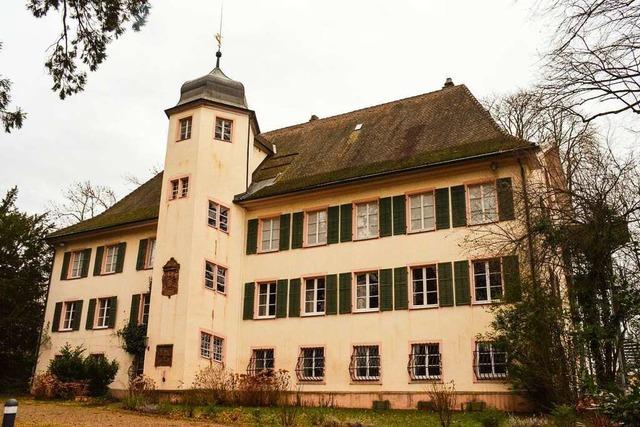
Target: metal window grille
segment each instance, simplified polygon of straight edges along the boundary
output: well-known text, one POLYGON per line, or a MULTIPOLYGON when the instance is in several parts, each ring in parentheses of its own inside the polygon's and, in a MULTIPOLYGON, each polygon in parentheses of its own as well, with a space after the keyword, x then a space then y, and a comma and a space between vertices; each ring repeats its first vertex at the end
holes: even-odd
POLYGON ((502 379, 507 377, 507 353, 503 347, 493 343, 477 343, 474 353, 474 370, 477 380, 485 380, 502 379))
POLYGON ((354 346, 349 367, 351 378, 354 381, 379 381, 381 372, 380 363, 379 346, 354 346))
POLYGON ((416 381, 425 380, 437 380, 441 379, 441 355, 439 351, 439 344, 412 344, 412 351, 409 355, 408 371, 411 379, 416 381))
POLYGON ((274 349, 254 349, 247 368, 247 374, 254 375, 263 373, 272 372, 274 368, 274 349))
POLYGON ((296 365, 296 374, 299 381, 322 381, 324 378, 324 369, 325 363, 324 352, 324 348, 319 347, 317 348, 302 348, 296 365))

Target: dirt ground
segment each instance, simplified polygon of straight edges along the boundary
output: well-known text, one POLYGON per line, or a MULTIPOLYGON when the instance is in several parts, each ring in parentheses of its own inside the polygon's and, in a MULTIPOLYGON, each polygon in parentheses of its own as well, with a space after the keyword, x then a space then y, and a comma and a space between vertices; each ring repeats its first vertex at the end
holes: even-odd
POLYGON ((77 427, 84 426, 119 427, 133 426, 138 427, 156 426, 179 427, 189 427, 193 426, 204 427, 221 427, 217 424, 212 424, 203 422, 166 419, 161 417, 141 415, 110 407, 94 407, 72 403, 48 402, 39 402, 31 400, 19 400, 18 414, 16 421, 16 427, 77 427))

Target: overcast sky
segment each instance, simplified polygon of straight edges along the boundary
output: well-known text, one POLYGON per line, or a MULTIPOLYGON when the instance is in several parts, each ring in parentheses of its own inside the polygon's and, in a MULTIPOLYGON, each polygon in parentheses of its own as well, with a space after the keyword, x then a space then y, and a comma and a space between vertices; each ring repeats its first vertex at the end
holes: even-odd
MULTIPOLYGON (((541 55, 549 38, 549 25, 532 13, 530 1, 499 0, 485 1, 331 1, 273 1, 226 0, 224 7, 222 68, 229 77, 244 83, 250 108, 255 109, 262 131, 307 121, 311 114, 326 116, 439 89, 449 75, 457 83, 465 83, 477 97, 525 88, 537 80, 541 55)), ((26 9, 23 0, 4 0, 0 8, 0 39, 5 43, 0 55, 0 73, 13 81, 13 101, 29 113, 23 128, 10 134, 0 133, 0 193, 17 184, 20 190, 18 206, 31 212, 44 211, 48 201, 60 199, 62 189, 76 181, 89 179, 95 184, 110 185, 120 198, 133 189, 123 180, 126 174, 147 178, 151 167, 164 162, 167 123, 163 110, 176 104, 182 82, 208 73, 215 66, 215 40, 219 16, 220 0, 154 0, 148 23, 139 34, 129 31, 108 47, 108 60, 94 73, 90 73, 86 90, 62 102, 50 89, 52 82, 44 67, 47 47, 54 41, 60 26, 57 14, 37 21, 26 9)))

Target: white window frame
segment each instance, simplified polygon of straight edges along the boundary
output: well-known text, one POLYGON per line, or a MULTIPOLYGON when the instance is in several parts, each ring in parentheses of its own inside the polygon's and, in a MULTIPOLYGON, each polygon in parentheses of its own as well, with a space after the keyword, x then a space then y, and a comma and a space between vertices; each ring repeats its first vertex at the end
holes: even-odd
POLYGON ((377 200, 355 203, 355 240, 364 240, 379 237, 379 201, 377 200))
POLYGON ((260 241, 260 252, 273 252, 279 250, 280 234, 280 229, 281 225, 279 216, 273 216, 275 217, 263 218, 260 219, 260 231, 259 235, 260 241), (269 235, 267 240, 264 239, 265 227, 268 223, 267 231, 269 235), (274 226, 277 222, 277 229, 274 228, 274 226), (269 242, 267 246, 265 246, 265 242, 269 242))
POLYGON ((326 368, 326 364, 325 351, 324 347, 301 347, 299 356, 301 364, 299 369, 298 380, 301 381, 323 381, 325 376, 326 368), (317 370, 321 370, 322 374, 321 376, 315 376, 317 370), (305 361, 310 361, 310 366, 305 366, 305 361), (307 370, 310 370, 312 375, 306 375, 307 370), (310 356, 308 358, 306 352, 310 352, 310 356))
POLYGON ((471 225, 487 224, 499 221, 499 213, 497 189, 496 181, 489 181, 475 184, 468 184, 466 187, 468 211, 468 223, 471 225), (479 200, 480 204, 480 211, 478 211, 481 218, 474 218, 474 213, 472 203, 475 200, 479 200), (480 192, 479 197, 472 197, 472 193, 475 189, 479 189, 480 192), (493 205, 495 209, 491 211, 491 203, 488 201, 491 196, 493 199, 493 205), (492 186, 492 189, 487 189, 492 186))
POLYGON ((82 272, 83 266, 85 262, 85 254, 83 250, 75 251, 71 252, 70 258, 71 258, 68 269, 68 278, 73 279, 79 278, 82 276, 82 272))
POLYGON ((77 301, 67 301, 69 302, 64 302, 63 307, 63 314, 59 330, 63 331, 73 331, 73 323, 77 315, 78 315, 77 310, 77 301))
POLYGON ((305 212, 305 240, 306 246, 318 246, 327 244, 328 220, 328 213, 326 209, 305 212), (324 225, 324 230, 322 230, 322 225, 324 225), (312 223, 312 218, 315 221, 312 223))
POLYGON ((500 302, 504 296, 504 277, 501 258, 487 258, 489 259, 477 260, 473 260, 472 265, 473 281, 474 285, 473 290, 474 303, 480 304, 500 302), (492 295, 491 289, 497 287, 491 285, 491 275, 499 274, 500 282, 500 298, 493 298, 492 295), (477 299, 477 292, 479 288, 477 283, 478 277, 484 277, 485 285, 482 289, 484 289, 487 295, 487 299, 477 299), (499 266, 499 272, 491 272, 490 268, 491 262, 497 262, 499 266), (484 273, 476 273, 476 264, 480 264, 484 264, 485 269, 484 273))
POLYGON ((200 333, 200 357, 210 360, 212 356, 211 352, 211 348, 213 339, 213 335, 209 333, 202 331, 200 333))
POLYGON ((181 177, 180 180, 180 198, 184 198, 188 197, 189 189, 189 178, 188 176, 186 177, 181 177))
MULTIPOLYGON (((496 348, 496 344, 493 342, 484 341, 480 342, 476 342, 476 363, 475 370, 476 378, 480 381, 503 379, 508 377, 507 362, 508 353, 506 351, 496 348), (484 372, 480 373, 480 352, 488 354, 489 358, 489 363, 481 363, 485 366, 491 366, 491 373, 484 372), (496 368, 497 364, 495 358, 497 353, 504 354, 505 362, 504 361, 505 372, 496 372, 496 368), (488 346, 490 350, 480 350, 481 346, 488 346), (485 378, 481 377, 485 376, 485 378)), ((500 363, 501 366, 504 363, 500 363)))
POLYGON ((410 280, 411 282, 410 295, 411 308, 432 308, 439 307, 439 290, 437 266, 436 264, 427 264, 429 265, 415 266, 410 268, 410 280), (423 295, 423 304, 415 304, 416 293, 416 281, 414 278, 414 270, 422 270, 422 278, 420 282, 421 289, 420 290, 423 295), (427 279, 426 273, 431 267, 435 273, 435 278, 427 279), (436 302, 432 304, 428 304, 428 294, 435 294, 436 298, 436 302), (433 283, 435 282, 435 290, 428 290, 428 282, 433 283))
POLYGON ((275 350, 272 348, 261 348, 257 349, 252 349, 252 356, 254 364, 253 369, 254 369, 254 375, 263 371, 271 371, 275 370, 275 350), (268 361, 271 361, 271 367, 267 367, 268 361), (260 368, 258 367, 259 361, 261 366, 260 368), (270 351, 271 357, 268 357, 270 351))
POLYGON ((95 322, 94 329, 101 329, 108 328, 109 324, 109 310, 111 309, 110 305, 111 301, 110 298, 99 298, 96 305, 95 322))
POLYGON ((156 238, 149 238, 147 241, 147 245, 145 257, 145 262, 144 267, 145 269, 149 269, 153 268, 153 266, 155 258, 156 242, 156 238))
POLYGON ((256 289, 257 296, 256 301, 257 301, 256 310, 256 318, 262 319, 275 318, 276 314, 277 293, 276 295, 277 281, 273 281, 271 282, 261 282, 257 284, 256 289), (264 304, 261 300, 261 296, 265 297, 264 304), (270 302, 271 297, 273 294, 273 303, 270 302), (264 309, 264 313, 260 314, 262 309, 264 309))
POLYGON ((225 142, 231 142, 232 140, 233 124, 233 120, 220 117, 216 117, 214 128, 214 139, 225 142))
POLYGON ((170 200, 174 200, 177 199, 180 192, 180 180, 178 179, 174 179, 170 181, 171 188, 170 199, 170 200))
POLYGON ((224 338, 215 335, 213 336, 211 354, 213 360, 220 363, 223 363, 224 353, 224 338))
POLYGON ((109 245, 104 247, 104 261, 103 261, 101 274, 111 274, 116 272, 119 252, 119 247, 117 243, 113 245, 109 245))
POLYGON ((379 271, 368 271, 366 272, 358 272, 354 273, 355 279, 355 284, 354 289, 355 295, 354 297, 355 305, 354 312, 365 312, 380 311, 380 282, 379 271), (358 277, 365 275, 365 282, 361 286, 358 282, 358 277), (363 298, 365 302, 365 308, 359 308, 358 303, 363 298), (372 292, 372 288, 374 284, 377 286, 375 294, 372 292), (364 289, 364 295, 359 295, 359 289, 364 289), (377 306, 374 307, 372 303, 375 298, 377 301, 377 306), (372 275, 376 275, 376 281, 372 281, 372 275))
POLYGON ((413 365, 411 368, 410 377, 412 381, 426 381, 439 380, 442 376, 442 358, 440 350, 440 343, 436 342, 421 342, 419 343, 411 343, 411 354, 413 358, 413 365), (424 364, 417 364, 415 360, 417 356, 424 357, 424 364), (422 367, 425 371, 425 375, 419 375, 415 370, 422 367), (432 374, 430 370, 436 367, 438 370, 438 374, 432 374), (420 347, 424 347, 424 353, 417 353, 416 351, 420 347), (431 363, 432 357, 438 357, 438 363, 431 363), (436 353, 430 352, 435 345, 436 353))
POLYGON ((209 227, 220 230, 221 231, 227 233, 229 232, 229 208, 215 201, 209 200, 208 206, 207 217, 207 223, 209 227))
POLYGON ((303 314, 308 316, 319 315, 324 315, 326 311, 326 277, 309 277, 303 279, 304 284, 303 295, 303 314), (312 296, 311 300, 307 300, 309 288, 307 290, 310 281, 313 289, 311 290, 312 296), (319 284, 321 280, 323 286, 322 290, 322 298, 320 298, 319 284), (309 311, 307 309, 307 303, 313 303, 313 310, 309 311), (318 310, 319 303, 322 303, 323 310, 318 310))
POLYGON ((354 345, 352 351, 352 363, 354 364, 352 378, 353 381, 380 381, 381 375, 381 362, 380 345, 354 345), (366 374, 363 376, 358 374, 359 365, 357 364, 364 359, 365 364, 361 367, 366 370, 366 374), (377 369, 379 375, 371 375, 371 370, 377 369), (364 349, 364 354, 357 355, 358 349, 364 349), (371 354, 374 347, 377 351, 377 354, 371 354), (371 363, 377 359, 377 365, 371 363))
POLYGON ((205 288, 209 290, 219 292, 217 293, 225 294, 228 280, 228 269, 225 267, 212 262, 205 259, 204 284, 205 288))
POLYGON ((435 192, 432 189, 421 193, 417 193, 408 195, 409 225, 409 231, 412 232, 431 231, 435 230, 436 226, 435 192), (414 218, 414 209, 413 204, 414 200, 418 200, 419 218, 414 218), (431 201, 431 206, 425 204, 425 198, 430 195, 431 201), (414 228, 414 220, 420 220, 420 226, 414 228), (427 221, 430 218, 433 224, 427 225, 427 221), (428 215, 430 212, 431 216, 428 215))
POLYGON ((148 324, 149 313, 150 307, 150 293, 141 294, 139 308, 138 313, 138 324, 140 325, 144 324, 148 324), (148 317, 145 322, 145 316, 148 317))
POLYGON ((190 116, 179 119, 178 128, 178 141, 186 140, 191 138, 192 126, 193 117, 190 116))

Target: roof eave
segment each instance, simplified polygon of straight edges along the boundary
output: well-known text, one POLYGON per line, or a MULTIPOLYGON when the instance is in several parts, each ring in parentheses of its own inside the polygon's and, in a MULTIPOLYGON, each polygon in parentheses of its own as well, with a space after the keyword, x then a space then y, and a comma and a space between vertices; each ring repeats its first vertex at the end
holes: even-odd
POLYGON ((141 220, 133 221, 93 229, 67 233, 60 235, 51 235, 56 233, 55 232, 46 237, 45 236, 45 241, 50 244, 53 245, 71 240, 75 240, 90 237, 95 237, 99 235, 116 231, 134 229, 146 227, 157 223, 158 217, 141 220))

